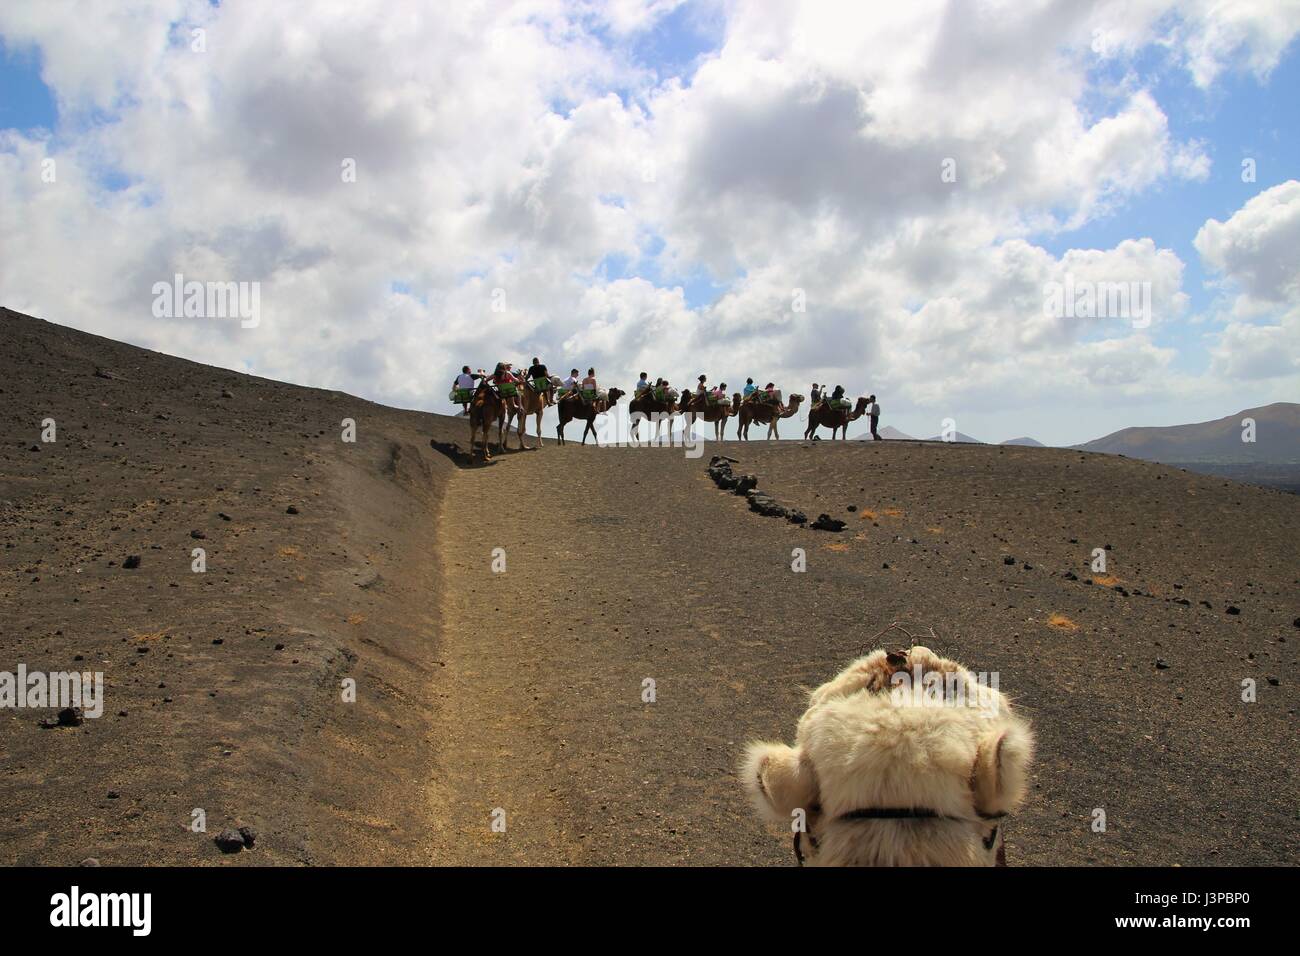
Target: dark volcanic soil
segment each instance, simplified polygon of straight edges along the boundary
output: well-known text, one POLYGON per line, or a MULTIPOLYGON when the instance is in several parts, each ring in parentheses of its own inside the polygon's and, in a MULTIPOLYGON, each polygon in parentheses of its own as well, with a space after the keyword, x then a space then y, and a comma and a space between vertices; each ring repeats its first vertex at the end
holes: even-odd
POLYGON ((373 863, 429 861, 424 793, 437 743, 428 690, 438 668, 437 506, 453 464, 429 447, 430 436, 463 435, 451 419, 389 409, 339 393, 300 388, 202 366, 55 326, 0 310, 0 670, 103 671, 105 714, 76 728, 40 729, 49 711, 0 709, 0 862, 66 864, 92 857, 108 864, 235 862, 373 863), (212 840, 221 829, 242 824, 260 831, 254 851, 223 857, 212 840), (356 443, 342 441, 342 419, 356 420, 356 443), (343 703, 342 681, 356 679, 356 703, 343 703), (39 440, 45 418, 55 419, 56 442, 39 440), (206 572, 193 572, 193 548, 206 550, 206 572), (205 812, 207 833, 191 832, 195 808, 205 812), (129 555, 140 556, 139 568, 122 567, 129 555))
POLYGON ((791 739, 807 692, 868 646, 894 620, 976 670, 999 671, 1001 685, 1031 714, 1041 743, 1031 800, 1009 830, 1009 858, 1026 864, 1294 864, 1297 847, 1295 728, 1300 499, 1121 458, 1065 451, 915 443, 751 443, 720 446, 783 504, 849 522, 842 533, 816 531, 758 515, 707 479, 704 460, 687 460, 677 448, 548 449, 455 477, 440 524, 460 547, 446 551, 449 731, 463 766, 443 768, 462 799, 450 808, 440 854, 461 862, 716 863, 790 862, 789 841, 764 833, 738 797, 733 768, 740 745, 750 736, 791 739), (1110 545, 1106 577, 1091 572, 1092 548, 1110 545), (1258 682, 1258 702, 1242 703, 1241 680, 1258 682), (506 834, 490 831, 490 812, 506 810, 506 834), (492 572, 492 551, 506 550, 507 572, 492 572), (807 571, 791 571, 794 548, 806 550, 807 571), (1105 810, 1106 833, 1091 830, 1096 809, 1105 810), (640 699, 646 678, 655 681, 655 702, 640 699))
POLYGON ((733 779, 738 750, 752 735, 790 740, 807 689, 825 680, 895 619, 976 670, 992 670, 1033 719, 1040 745, 1031 798, 1008 832, 1011 863, 1295 863, 1297 846, 1296 715, 1300 498, 1156 465, 1075 451, 899 442, 726 443, 720 448, 785 505, 847 521, 843 533, 819 532, 755 514, 677 449, 568 447, 501 456, 492 467, 460 471, 428 442, 466 441, 464 420, 382 408, 345 395, 280 385, 149 353, 1 312, 4 441, 0 448, 0 669, 103 669, 108 686, 105 716, 76 728, 40 729, 49 712, 0 710, 0 862, 279 862, 789 864, 789 843, 753 820, 733 779), (210 838, 222 828, 246 823, 261 832, 255 850, 222 857, 210 838), (1091 549, 1108 545, 1106 577, 1090 570, 1091 549), (189 832, 192 809, 206 809, 208 834, 189 832), (57 419, 58 442, 39 442, 44 417, 57 419), (356 444, 340 441, 342 418, 357 420, 356 444), (207 573, 189 570, 196 546, 207 548, 207 573), (356 678, 357 702, 342 702, 340 681, 356 678), (1241 702, 1244 678, 1257 681, 1258 702, 1241 702), (806 550, 807 571, 791 571, 794 548, 806 550), (1096 809, 1106 811, 1106 833, 1091 829, 1096 809))

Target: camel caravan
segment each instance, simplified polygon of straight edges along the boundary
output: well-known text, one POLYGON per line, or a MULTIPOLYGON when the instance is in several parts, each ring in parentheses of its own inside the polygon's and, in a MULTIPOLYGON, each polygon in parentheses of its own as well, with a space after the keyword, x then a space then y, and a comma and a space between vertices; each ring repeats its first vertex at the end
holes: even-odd
MULTIPOLYGON (((499 363, 491 374, 465 366, 455 380, 449 399, 462 406, 471 428, 470 446, 472 458, 481 432, 483 460, 491 460, 487 432, 494 421, 497 426, 497 446, 504 452, 513 425, 521 449, 527 449, 525 423, 528 416, 535 417, 538 447, 542 447, 541 421, 546 407, 558 409, 557 442, 564 445, 566 425, 575 420, 583 421, 582 445, 590 432, 597 442, 596 418, 611 411, 626 393, 618 388, 599 388, 593 367, 582 378, 576 368, 564 379, 552 374, 536 357, 527 370, 516 370, 512 363, 499 363)), ((773 382, 759 389, 750 378, 743 391, 728 396, 726 382, 711 388, 702 374, 694 390, 679 390, 661 378, 652 383, 644 371, 636 384, 629 405, 631 438, 639 441, 641 422, 653 423, 656 443, 665 423, 671 436, 675 420, 680 418, 687 435, 698 420, 714 425, 714 440, 724 440, 728 418, 736 418, 738 439, 749 440, 749 428, 754 421, 767 426, 767 439, 779 439, 779 422, 797 415, 806 397, 792 393, 787 401, 773 382)), ((820 395, 815 384, 804 438, 814 438, 820 427, 831 427, 832 437, 846 438, 848 424, 871 412, 872 437, 879 439, 875 426, 880 412, 874 396, 860 397, 854 406, 844 399, 842 386, 832 394, 820 395)))
POLYGON ((920 645, 897 651, 877 650, 859 659, 811 693, 808 708, 798 722, 794 745, 756 741, 747 746, 739 771, 741 784, 761 818, 793 834, 793 852, 800 866, 1005 866, 1004 834, 1006 819, 1024 801, 1035 742, 1028 723, 998 690, 996 676, 978 675, 920 645))

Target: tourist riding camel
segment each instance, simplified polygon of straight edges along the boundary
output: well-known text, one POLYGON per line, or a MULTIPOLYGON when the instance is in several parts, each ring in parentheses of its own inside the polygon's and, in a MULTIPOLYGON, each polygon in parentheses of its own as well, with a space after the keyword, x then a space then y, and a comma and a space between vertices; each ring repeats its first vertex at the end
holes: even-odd
POLYGON ((520 381, 510 363, 498 362, 490 381, 490 386, 502 403, 498 417, 499 445, 503 451, 506 449, 504 436, 507 430, 507 419, 512 420, 518 415, 519 419, 518 432, 522 449, 523 445, 522 432, 523 428, 522 417, 520 413, 520 381))
POLYGON ((809 439, 814 435, 819 427, 832 427, 832 440, 834 440, 837 431, 842 429, 841 440, 846 438, 848 424, 862 417, 867 411, 869 404, 867 397, 859 397, 851 412, 846 401, 828 399, 810 408, 804 438, 809 439))
POLYGON ((725 390, 726 384, 722 383, 719 387, 711 392, 700 402, 693 402, 691 410, 688 414, 688 427, 692 424, 696 417, 715 426, 715 440, 723 440, 727 418, 739 414, 742 398, 741 393, 735 393, 730 401, 726 400, 725 390))
POLYGON ((639 437, 639 426, 642 419, 650 420, 655 426, 654 440, 658 440, 662 425, 667 421, 670 435, 677 396, 676 391, 668 387, 667 381, 659 378, 654 385, 641 390, 639 382, 637 392, 629 404, 630 422, 630 436, 635 439, 639 437))
POLYGON ((547 381, 547 389, 543 390, 536 387, 536 379, 530 379, 530 384, 534 387, 525 387, 520 390, 519 397, 520 401, 517 411, 507 410, 506 432, 516 416, 520 419, 518 430, 521 448, 526 449, 526 419, 530 414, 535 417, 539 449, 545 444, 542 435, 542 420, 545 409, 549 406, 547 398, 548 392, 553 392, 561 386, 558 376, 551 376, 547 381))
MULTIPOLYGON (((588 431, 596 438, 594 423, 596 417, 609 411, 625 393, 617 388, 610 388, 607 395, 597 391, 594 396, 588 397, 579 392, 571 392, 562 397, 557 404, 559 419, 557 426, 557 435, 560 446, 565 444, 564 429, 567 423, 572 420, 583 420, 585 424, 582 439, 584 446, 588 431)), ((594 383, 594 371, 590 377, 594 383)))
POLYGON ((768 424, 769 428, 767 438, 779 438, 778 421, 796 416, 804 397, 798 394, 791 395, 789 407, 781 405, 780 393, 773 386, 755 393, 755 398, 748 402, 742 402, 737 410, 739 439, 748 440, 748 431, 750 423, 756 421, 768 424), (768 395, 768 399, 760 400, 759 395, 768 395))
POLYGON ((451 397, 452 401, 460 403, 462 407, 462 415, 469 415, 469 404, 473 398, 476 381, 484 377, 480 374, 471 373, 469 365, 465 365, 454 381, 451 397))
POLYGON ((988 866, 1005 863, 1004 834, 1006 818, 1024 802, 1035 740, 1029 725, 999 690, 958 664, 920 645, 894 652, 876 649, 812 692, 808 709, 799 720, 794 745, 753 741, 747 747, 740 771, 742 785, 761 818, 794 834, 793 851, 800 865, 833 866, 988 866))
POLYGON ((497 422, 499 431, 498 436, 498 445, 504 451, 501 423, 507 409, 504 401, 485 377, 478 386, 469 404, 469 420, 471 435, 469 448, 472 461, 475 449, 475 436, 481 428, 483 436, 483 458, 485 462, 491 460, 488 432, 491 423, 497 422))
POLYGON ((555 386, 555 382, 550 375, 547 366, 535 356, 528 370, 527 379, 527 389, 539 393, 543 396, 545 406, 553 405, 553 394, 555 386))

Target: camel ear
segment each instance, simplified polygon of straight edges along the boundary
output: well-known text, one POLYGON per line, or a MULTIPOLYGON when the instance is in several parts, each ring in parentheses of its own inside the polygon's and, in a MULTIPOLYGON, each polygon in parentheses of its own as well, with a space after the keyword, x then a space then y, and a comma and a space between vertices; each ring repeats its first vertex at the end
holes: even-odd
POLYGON ((1033 756, 1034 742, 1032 734, 1023 723, 1016 722, 1004 727, 992 729, 981 738, 971 775, 971 782, 976 810, 982 814, 993 815, 1011 812, 1023 801, 1027 787, 1028 772, 1033 756))
POLYGON ((760 816, 772 823, 788 825, 795 808, 810 811, 818 804, 819 799, 816 779, 811 766, 802 756, 800 751, 783 744, 753 742, 748 745, 740 770, 742 783, 752 803, 760 816))

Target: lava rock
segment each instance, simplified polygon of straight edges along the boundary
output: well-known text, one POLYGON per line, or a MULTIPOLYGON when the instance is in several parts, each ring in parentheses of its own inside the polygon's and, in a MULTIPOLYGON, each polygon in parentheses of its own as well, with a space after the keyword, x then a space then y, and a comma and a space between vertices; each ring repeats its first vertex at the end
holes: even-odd
POLYGON ((238 832, 243 839, 245 847, 252 849, 258 836, 258 831, 254 828, 245 826, 239 828, 238 832))
POLYGON ((845 522, 841 520, 832 518, 828 515, 823 513, 809 526, 815 529, 836 532, 842 531, 845 526, 845 522))
POLYGON ((245 847, 245 838, 240 831, 228 828, 223 830, 213 839, 217 846, 223 853, 232 854, 241 852, 245 847))
POLYGON ((141 562, 141 559, 139 555, 129 555, 123 562, 121 566, 124 569, 135 569, 139 567, 141 562))

